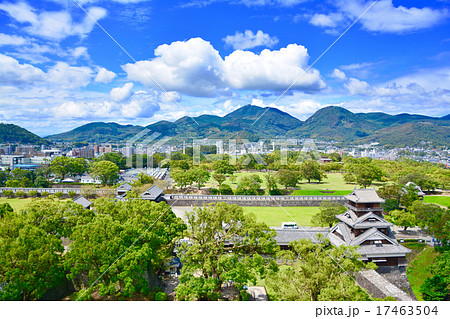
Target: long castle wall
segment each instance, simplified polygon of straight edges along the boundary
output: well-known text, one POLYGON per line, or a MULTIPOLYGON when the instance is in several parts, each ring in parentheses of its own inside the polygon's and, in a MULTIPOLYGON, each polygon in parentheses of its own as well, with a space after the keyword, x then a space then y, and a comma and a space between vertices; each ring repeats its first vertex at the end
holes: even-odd
POLYGON ((200 206, 204 204, 223 202, 230 204, 236 204, 242 206, 261 206, 265 207, 308 206, 320 206, 321 202, 326 200, 343 204, 345 200, 343 196, 258 196, 236 195, 194 195, 172 194, 166 194, 164 197, 169 205, 174 206, 200 206))

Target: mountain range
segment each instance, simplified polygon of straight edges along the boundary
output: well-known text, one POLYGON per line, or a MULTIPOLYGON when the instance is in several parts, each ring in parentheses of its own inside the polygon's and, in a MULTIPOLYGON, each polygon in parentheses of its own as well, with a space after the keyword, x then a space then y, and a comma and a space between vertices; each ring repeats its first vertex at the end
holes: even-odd
POLYGON ((430 142, 434 146, 450 146, 450 114, 441 118, 418 115, 405 114, 391 115, 379 112, 369 113, 353 113, 342 107, 332 106, 320 109, 304 122, 276 108, 246 105, 222 117, 213 115, 203 115, 193 118, 185 116, 173 122, 162 121, 146 126, 122 125, 115 123, 93 122, 76 128, 67 132, 46 137, 50 142, 79 142, 106 143, 110 142, 123 144, 145 128, 171 138, 171 143, 189 142, 193 139, 207 138, 212 139, 246 139, 252 141, 276 138, 309 138, 355 144, 377 142, 383 145, 394 147, 419 146, 423 141, 430 142))

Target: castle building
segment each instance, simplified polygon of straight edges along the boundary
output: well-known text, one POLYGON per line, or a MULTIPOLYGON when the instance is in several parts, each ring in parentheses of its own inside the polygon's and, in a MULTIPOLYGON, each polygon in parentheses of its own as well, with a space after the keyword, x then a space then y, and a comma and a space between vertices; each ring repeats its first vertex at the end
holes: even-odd
POLYGON ((383 216, 381 204, 384 200, 380 198, 374 189, 354 189, 350 195, 345 196, 347 202, 345 205, 348 210, 344 213, 336 216, 339 221, 338 224, 331 228, 327 236, 332 244, 336 246, 344 245, 349 246, 358 246, 357 250, 361 255, 363 261, 376 263, 379 266, 407 266, 406 254, 412 252, 398 243, 390 227, 392 224, 386 221, 383 216))

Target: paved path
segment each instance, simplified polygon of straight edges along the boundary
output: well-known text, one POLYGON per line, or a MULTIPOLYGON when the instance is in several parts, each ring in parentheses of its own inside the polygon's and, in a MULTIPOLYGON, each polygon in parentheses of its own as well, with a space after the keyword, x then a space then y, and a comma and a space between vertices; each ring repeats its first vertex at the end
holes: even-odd
POLYGON ((261 286, 249 286, 247 290, 247 291, 251 296, 252 294, 252 300, 255 301, 267 301, 269 300, 268 297, 265 287, 261 286))
POLYGON ((192 206, 178 206, 176 207, 172 206, 172 210, 175 214, 176 216, 182 218, 183 220, 187 220, 185 218, 185 213, 188 212, 192 211, 194 207, 192 206))

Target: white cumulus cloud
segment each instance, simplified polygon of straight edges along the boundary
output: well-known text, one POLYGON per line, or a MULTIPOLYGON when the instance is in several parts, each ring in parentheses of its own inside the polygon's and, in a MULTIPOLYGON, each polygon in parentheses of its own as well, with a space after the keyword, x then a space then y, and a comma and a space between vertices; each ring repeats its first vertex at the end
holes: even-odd
POLYGON ((117 75, 115 73, 104 68, 100 68, 94 80, 96 82, 107 84, 113 81, 116 76, 117 78, 117 75))
POLYGON ((44 81, 45 77, 45 73, 40 69, 33 66, 29 64, 21 64, 15 59, 6 55, 0 54, 0 84, 13 85, 19 85, 19 86, 37 83, 37 82, 44 81))
POLYGON ((367 12, 366 9, 374 2, 366 0, 341 0, 334 2, 338 12, 320 13, 311 16, 310 23, 314 25, 332 30, 336 28, 348 26, 360 16, 359 22, 366 31, 385 33, 396 33, 400 34, 424 29, 432 27, 440 23, 449 17, 449 10, 445 8, 441 9, 436 9, 428 7, 419 8, 415 7, 395 6, 392 0, 378 0, 367 12), (361 16, 364 11, 365 13, 361 16))
POLYGON ((342 14, 338 13, 332 13, 328 14, 314 14, 310 19, 310 24, 321 27, 334 28, 338 26, 344 21, 345 21, 345 17, 342 14))
POLYGON ((290 44, 287 47, 272 51, 267 49, 263 50, 259 55, 252 52, 239 50, 235 51, 225 58, 225 76, 231 88, 239 89, 281 90, 283 90, 287 88, 293 84, 292 89, 308 91, 315 91, 325 88, 325 82, 321 79, 319 71, 312 68, 305 72, 308 67, 309 56, 305 47, 297 44, 290 44))
POLYGON ((158 87, 153 78, 155 78, 162 87, 168 91, 176 91, 190 95, 199 96, 213 96, 217 93, 217 89, 224 85, 222 77, 223 61, 217 50, 214 49, 210 43, 200 38, 193 38, 187 41, 180 41, 174 42, 169 45, 165 44, 156 48, 155 53, 156 58, 149 61, 139 61, 134 64, 127 64, 122 67, 127 73, 129 79, 133 81, 137 81, 147 86, 158 87))
POLYGON ((7 13, 14 19, 21 24, 22 29, 26 32, 30 34, 54 40, 61 40, 70 36, 78 36, 83 37, 90 33, 94 27, 95 23, 90 17, 92 17, 96 21, 105 17, 107 12, 106 10, 100 7, 91 7, 86 10, 90 16, 85 16, 81 22, 74 22, 69 12, 65 11, 45 11, 38 13, 36 9, 24 2, 20 2, 18 3, 0 3, 0 11, 3 11, 7 13))
POLYGON ((331 76, 338 79, 342 80, 346 80, 347 78, 345 73, 339 69, 337 68, 335 68, 332 73, 331 76))
POLYGON ((371 93, 372 91, 370 86, 367 82, 354 78, 350 78, 348 82, 344 84, 344 86, 348 91, 351 95, 366 95, 371 93))
POLYGON ((194 38, 187 41, 174 42, 169 45, 165 44, 158 47, 155 51, 156 58, 148 61, 139 61, 134 64, 127 64, 121 67, 127 72, 129 81, 137 81, 149 87, 157 87, 152 78, 153 76, 163 88, 169 91, 175 91, 193 96, 214 96, 225 93, 230 89, 284 90, 294 83, 292 90, 315 91, 325 88, 325 83, 321 78, 319 71, 312 68, 305 72, 308 67, 309 56, 305 47, 295 44, 291 44, 279 50, 264 49, 259 55, 249 51, 237 50, 222 59, 216 49, 208 42, 200 38, 194 38))
POLYGON ((89 67, 81 67, 71 66, 64 62, 57 62, 54 66, 49 69, 47 73, 47 81, 51 83, 56 84, 62 88, 75 88, 84 87, 88 85, 91 79, 93 72, 89 67))
POLYGON ((119 87, 111 89, 110 96, 111 100, 115 101, 116 102, 121 102, 127 100, 132 94, 133 83, 126 83, 123 87, 119 87))
POLYGON ((8 45, 17 46, 21 46, 27 44, 31 43, 30 42, 29 40, 24 38, 20 36, 4 34, 5 33, 0 33, 0 46, 8 45))
POLYGON ((272 37, 268 34, 260 30, 257 31, 255 35, 251 30, 247 30, 243 32, 237 32, 233 35, 229 35, 224 38, 225 43, 235 49, 240 49, 244 50, 260 46, 272 47, 278 43, 279 41, 277 37, 272 37))

